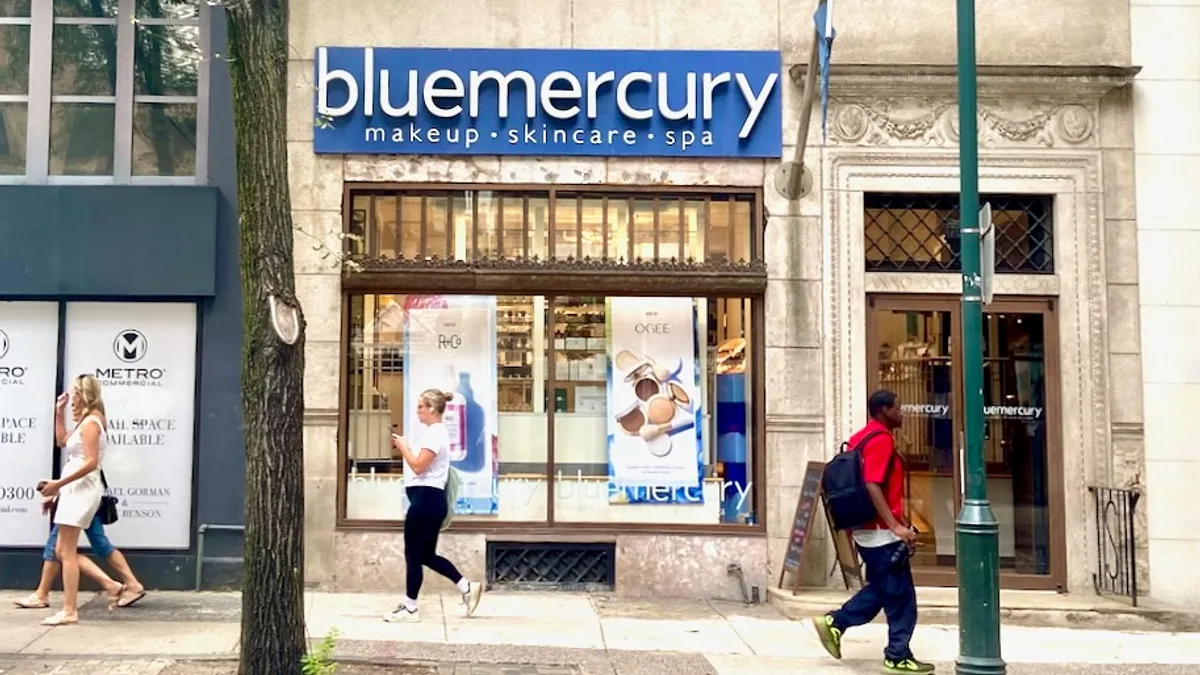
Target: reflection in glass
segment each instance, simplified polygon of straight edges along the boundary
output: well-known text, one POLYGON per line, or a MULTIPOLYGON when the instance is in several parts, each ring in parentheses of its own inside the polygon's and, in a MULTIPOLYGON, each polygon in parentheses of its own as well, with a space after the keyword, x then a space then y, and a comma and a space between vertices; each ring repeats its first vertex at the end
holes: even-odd
POLYGON ((138 18, 185 19, 197 18, 198 14, 198 4, 205 0, 136 0, 135 11, 138 18))
POLYGON ((579 208, 579 199, 574 195, 561 193, 556 196, 554 235, 552 256, 559 260, 564 260, 578 258, 577 247, 579 240, 577 226, 580 217, 579 208))
POLYGON ((449 222, 449 196, 430 196, 425 199, 426 210, 425 215, 426 230, 425 235, 425 249, 428 256, 446 259, 453 256, 452 234, 449 222))
POLYGON ((501 197, 497 193, 490 191, 480 191, 475 193, 476 199, 475 207, 477 211, 475 225, 477 232, 473 235, 480 259, 486 259, 499 256, 500 204, 501 197))
POLYGON ((608 234, 606 246, 606 256, 612 260, 630 261, 631 257, 630 252, 630 213, 628 200, 619 198, 609 198, 608 203, 608 234))
POLYGON ((30 27, 26 25, 8 25, 0 24, 0 95, 23 95, 28 93, 29 70, 30 27))
POLYGON ((904 425, 895 432, 897 448, 905 460, 909 475, 907 508, 925 546, 919 550, 914 563, 920 565, 954 565, 954 522, 958 485, 955 479, 955 433, 953 404, 955 397, 951 347, 952 334, 956 332, 951 313, 944 311, 911 311, 876 309, 873 316, 876 328, 878 361, 877 385, 896 392, 904 414, 904 425))
MULTIPOLYGON (((752 367, 751 301, 741 298, 693 298, 691 302, 698 387, 695 391, 678 390, 691 397, 700 430, 702 472, 705 477, 703 499, 693 504, 632 505, 609 501, 609 417, 621 411, 620 420, 640 429, 656 414, 654 406, 669 401, 649 391, 645 409, 611 410, 607 377, 636 372, 636 353, 625 349, 610 362, 609 339, 614 319, 609 297, 557 297, 553 299, 554 377, 550 398, 554 408, 555 522, 751 524, 756 520, 753 484, 752 367)), ((690 430, 676 438, 689 437, 690 430)))
POLYGON ((56 17, 95 17, 106 18, 117 16, 118 0, 53 0, 53 12, 56 17))
MULTIPOLYGON (((405 400, 403 358, 410 311, 441 306, 448 296, 382 295, 351 296, 346 391, 347 411, 347 518, 362 520, 402 520, 403 460, 391 446, 390 434, 413 435, 405 426, 416 401, 405 400)), ((500 515, 472 517, 483 521, 545 521, 547 510, 547 421, 543 396, 546 385, 535 378, 544 373, 546 316, 544 298, 527 296, 512 297, 496 297, 496 347, 500 515)), ((456 382, 421 384, 418 389, 433 386, 462 393, 466 437, 479 438, 483 428, 472 422, 482 420, 478 384, 461 376, 456 382)), ((489 448, 485 442, 461 461, 468 462, 471 456, 486 457, 489 448)))
POLYGON ((375 228, 370 225, 371 213, 373 202, 371 198, 364 195, 355 195, 352 200, 351 216, 345 244, 349 253, 353 255, 361 255, 365 253, 368 237, 375 237, 375 228))
POLYGON ((705 260, 705 239, 708 231, 707 213, 704 202, 697 200, 687 200, 685 208, 685 220, 687 247, 686 258, 696 260, 705 260))
POLYGON ((708 205, 709 217, 709 229, 707 234, 708 258, 715 261, 728 261, 732 259, 730 241, 733 235, 732 218, 732 205, 726 200, 712 199, 708 205))
POLYGON ((995 503, 1001 534, 1001 565, 1019 573, 1045 575, 1050 573, 1049 540, 1049 472, 1047 447, 1045 341, 1044 317, 1040 314, 986 313, 984 325, 984 403, 985 433, 984 450, 988 474, 989 494, 995 503))
POLYGON ((684 228, 683 223, 684 215, 682 211, 683 202, 679 200, 658 200, 658 237, 657 258, 664 260, 680 260, 684 258, 682 247, 687 244, 683 239, 684 228))
POLYGON ((197 141, 197 105, 189 104, 134 103, 132 171, 134 175, 173 176, 190 176, 195 174, 197 141))
POLYGON ((0 17, 26 17, 30 16, 31 4, 31 0, 0 0, 0 17))
POLYGON ((97 176, 111 175, 113 171, 115 113, 113 104, 73 103, 53 102, 51 107, 50 156, 50 174, 57 175, 97 176))
POLYGON ((117 31, 116 25, 81 25, 55 24, 53 28, 52 95, 65 95, 115 96, 117 73, 116 69, 117 31))
POLYGON ((0 102, 0 175, 20 175, 25 173, 26 158, 27 103, 8 103, 0 102))
POLYGON ((653 199, 633 199, 632 216, 633 260, 655 260, 655 207, 653 199))
POLYGON ((581 200, 581 217, 582 223, 581 234, 582 240, 581 259, 599 260, 604 258, 605 240, 604 230, 606 226, 604 222, 605 207, 603 199, 586 197, 581 200))
POLYGON ((752 244, 750 233, 752 220, 751 203, 746 200, 738 200, 733 202, 732 217, 733 217, 731 246, 732 258, 734 262, 749 262, 752 258, 751 244, 752 244))
MULTIPOLYGON (((399 211, 400 254, 405 258, 410 260, 423 259, 427 253, 421 250, 421 232, 424 218, 426 213, 424 197, 415 195, 407 195, 400 198, 399 211)), ((392 241, 391 250, 395 250, 396 242, 392 241)), ((383 249, 379 252, 386 255, 387 249, 383 249)), ((387 241, 385 237, 382 241, 387 241)))
POLYGON ((136 32, 135 53, 135 94, 140 95, 171 96, 195 96, 197 92, 197 82, 200 59, 199 28, 195 26, 149 25, 139 25, 136 32))

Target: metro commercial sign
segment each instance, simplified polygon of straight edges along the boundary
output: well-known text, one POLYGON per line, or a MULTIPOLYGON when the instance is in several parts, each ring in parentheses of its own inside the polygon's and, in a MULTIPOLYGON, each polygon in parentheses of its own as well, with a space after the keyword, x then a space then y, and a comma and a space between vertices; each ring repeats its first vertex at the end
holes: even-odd
POLYGON ((337 154, 382 154, 705 157, 779 158, 782 147, 780 52, 328 48, 319 47, 315 56, 315 108, 314 152, 337 154))

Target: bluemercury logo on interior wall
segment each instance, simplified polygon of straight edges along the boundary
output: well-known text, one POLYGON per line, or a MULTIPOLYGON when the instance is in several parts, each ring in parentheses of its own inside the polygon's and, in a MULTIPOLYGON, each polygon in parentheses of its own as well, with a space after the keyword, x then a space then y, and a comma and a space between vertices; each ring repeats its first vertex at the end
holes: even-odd
POLYGON ((315 152, 341 154, 524 155, 565 156, 582 155, 778 158, 783 148, 779 51, 702 51, 417 49, 318 47, 315 59, 315 152))

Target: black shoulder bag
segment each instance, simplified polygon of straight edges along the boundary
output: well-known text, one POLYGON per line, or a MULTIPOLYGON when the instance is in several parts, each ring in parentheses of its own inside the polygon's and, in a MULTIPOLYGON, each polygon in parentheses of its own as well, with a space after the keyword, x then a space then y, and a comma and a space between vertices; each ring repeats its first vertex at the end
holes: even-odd
POLYGON ((119 519, 119 515, 117 507, 118 503, 118 498, 108 495, 108 486, 104 472, 101 469, 100 476, 104 491, 97 514, 102 524, 109 525, 116 523, 119 519))

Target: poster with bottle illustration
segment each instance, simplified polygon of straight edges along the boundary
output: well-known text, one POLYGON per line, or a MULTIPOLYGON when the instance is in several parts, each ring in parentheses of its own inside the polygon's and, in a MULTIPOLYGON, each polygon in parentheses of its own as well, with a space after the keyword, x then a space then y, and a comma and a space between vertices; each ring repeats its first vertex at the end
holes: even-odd
POLYGON ((455 513, 462 515, 493 515, 498 513, 498 436, 496 325, 496 298, 489 296, 408 296, 406 303, 403 362, 405 413, 405 434, 414 444, 425 430, 417 415, 417 401, 423 390, 436 389, 452 394, 442 419, 449 433, 452 464, 462 478, 455 513))
POLYGON ((610 503, 703 503, 703 458, 700 386, 695 314, 691 298, 647 298, 620 297, 608 299, 608 339, 609 365, 607 377, 610 503))

